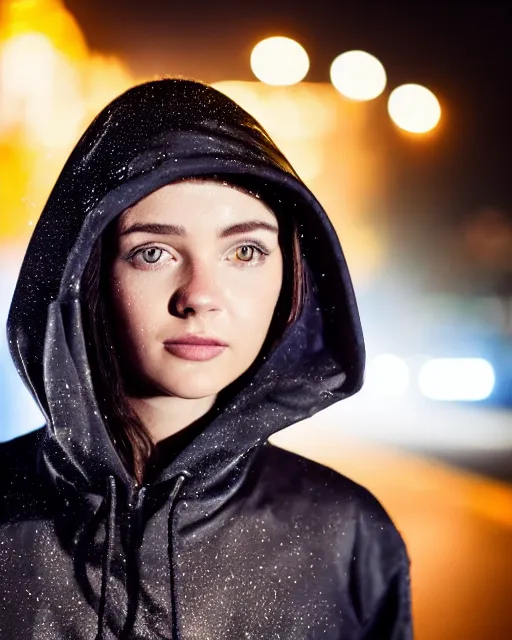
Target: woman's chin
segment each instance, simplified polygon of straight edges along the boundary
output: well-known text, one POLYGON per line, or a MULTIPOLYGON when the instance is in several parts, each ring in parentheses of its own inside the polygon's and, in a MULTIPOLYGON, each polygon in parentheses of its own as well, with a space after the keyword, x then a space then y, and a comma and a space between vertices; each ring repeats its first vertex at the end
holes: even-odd
POLYGON ((210 363, 188 363, 177 366, 167 367, 159 363, 144 372, 142 368, 142 375, 139 379, 143 396, 165 395, 194 400, 215 396, 243 374, 246 368, 238 366, 214 366, 210 363))
POLYGON ((203 380, 201 375, 188 378, 184 375, 178 380, 171 380, 161 381, 159 387, 170 396, 192 400, 197 400, 209 397, 216 396, 228 382, 224 385, 217 379, 213 381, 211 376, 205 376, 203 380))

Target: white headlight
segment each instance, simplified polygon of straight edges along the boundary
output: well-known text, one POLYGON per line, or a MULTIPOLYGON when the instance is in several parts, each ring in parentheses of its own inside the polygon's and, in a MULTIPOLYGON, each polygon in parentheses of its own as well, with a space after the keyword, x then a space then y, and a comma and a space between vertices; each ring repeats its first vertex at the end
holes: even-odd
POLYGON ((484 359, 478 358, 454 358, 452 359, 432 359, 425 363, 419 372, 418 383, 421 391, 427 398, 444 401, 474 401, 483 400, 489 397, 493 390, 495 382, 495 373, 490 363, 484 359))

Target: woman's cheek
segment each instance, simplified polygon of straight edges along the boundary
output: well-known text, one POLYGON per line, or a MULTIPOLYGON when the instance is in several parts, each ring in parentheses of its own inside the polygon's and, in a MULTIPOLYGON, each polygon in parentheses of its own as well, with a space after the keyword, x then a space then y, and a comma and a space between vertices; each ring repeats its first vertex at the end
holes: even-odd
POLYGON ((153 295, 148 282, 145 286, 130 274, 122 273, 114 273, 112 291, 114 306, 120 327, 128 332, 129 336, 137 337, 151 327, 150 326, 153 309, 153 295))
POLYGON ((253 325, 265 325, 269 323, 272 316, 278 299, 280 288, 279 280, 270 281, 267 279, 254 282, 240 290, 239 294, 236 298, 237 302, 237 307, 242 318, 249 323, 253 325))

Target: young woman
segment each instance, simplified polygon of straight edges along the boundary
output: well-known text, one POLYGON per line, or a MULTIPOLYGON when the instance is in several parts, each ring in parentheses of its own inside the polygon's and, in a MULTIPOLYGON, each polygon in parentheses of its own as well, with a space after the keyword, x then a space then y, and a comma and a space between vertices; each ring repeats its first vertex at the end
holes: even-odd
POLYGON ((134 87, 109 104, 92 123, 69 158, 36 227, 21 270, 8 321, 9 344, 17 368, 47 419, 44 428, 0 446, 0 638, 64 639, 297 640, 407 639, 412 637, 408 556, 401 537, 380 504, 368 491, 334 471, 267 443, 268 436, 358 391, 363 380, 364 348, 353 289, 339 243, 324 211, 259 124, 229 98, 205 84, 185 79, 165 79, 134 87))

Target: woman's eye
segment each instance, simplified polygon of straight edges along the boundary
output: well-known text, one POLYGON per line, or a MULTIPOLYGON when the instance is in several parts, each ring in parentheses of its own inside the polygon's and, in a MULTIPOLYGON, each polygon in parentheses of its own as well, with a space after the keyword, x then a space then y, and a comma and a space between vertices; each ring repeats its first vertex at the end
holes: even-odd
POLYGON ((143 249, 140 254, 145 262, 151 264, 158 262, 163 254, 163 250, 155 247, 150 247, 152 248, 143 249))
POLYGON ((265 255, 263 251, 257 247, 252 245, 242 245, 236 249, 234 253, 235 257, 235 262, 243 262, 247 263, 254 262, 258 262, 265 255))
POLYGON ((140 268, 148 267, 149 268, 163 266, 171 257, 168 251, 158 247, 154 246, 138 249, 129 256, 128 255, 128 260, 140 268))
POLYGON ((245 246, 240 247, 236 250, 235 254, 239 260, 244 261, 250 261, 253 257, 256 248, 248 245, 243 245, 245 246))

